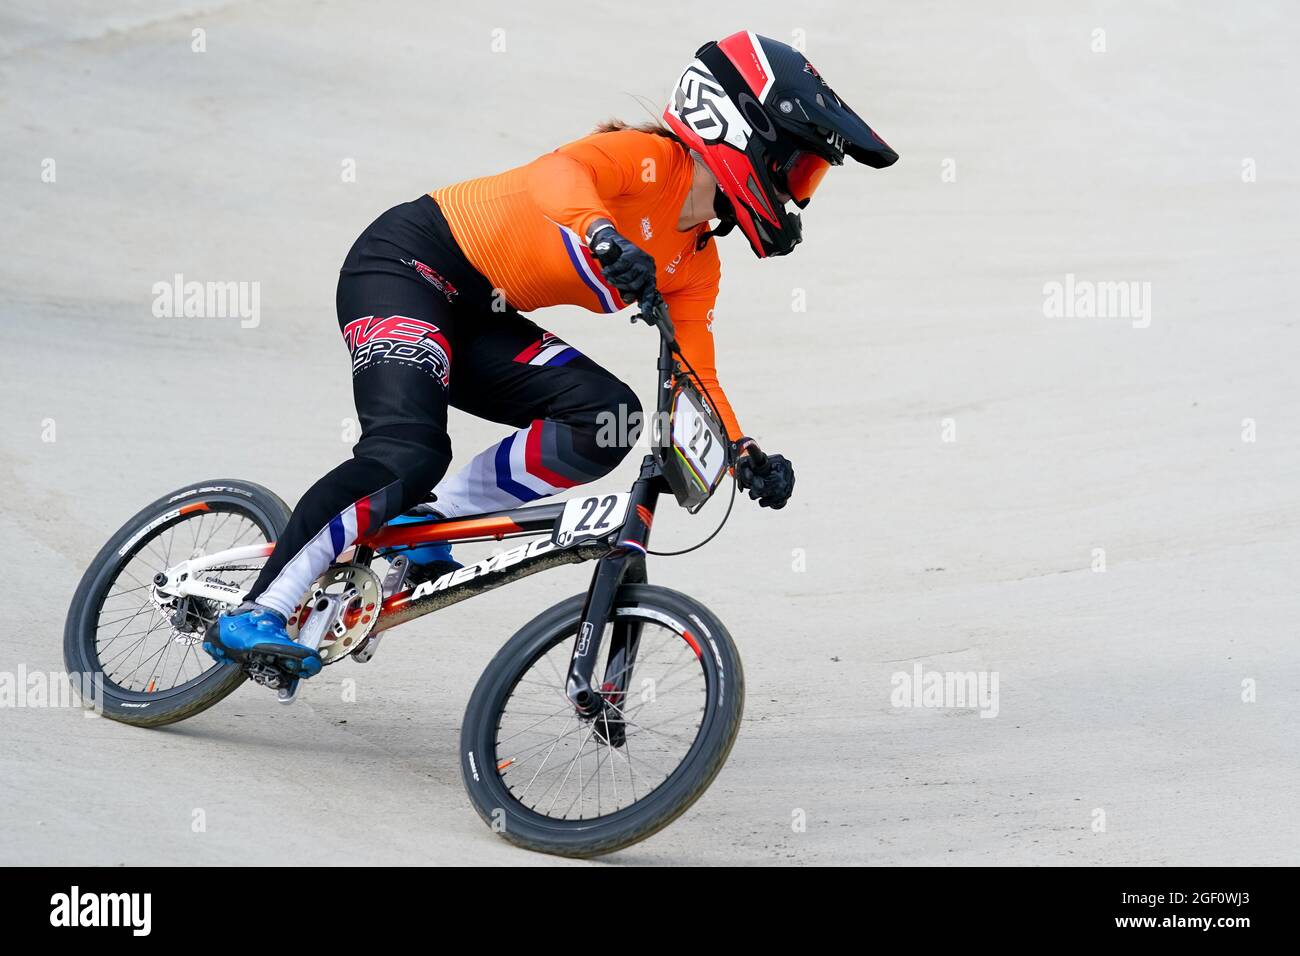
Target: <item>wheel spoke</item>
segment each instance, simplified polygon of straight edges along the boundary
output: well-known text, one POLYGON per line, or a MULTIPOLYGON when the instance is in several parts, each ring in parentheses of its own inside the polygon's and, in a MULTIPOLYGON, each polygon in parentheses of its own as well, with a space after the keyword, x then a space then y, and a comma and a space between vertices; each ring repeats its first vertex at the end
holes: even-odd
POLYGON ((634 622, 641 635, 631 658, 602 678, 602 686, 614 685, 624 689, 606 694, 602 710, 592 719, 581 719, 564 690, 574 634, 560 636, 516 678, 496 721, 497 772, 518 803, 554 819, 591 821, 632 805, 665 783, 677 771, 703 728, 709 693, 708 675, 699 657, 685 643, 678 632, 648 618, 634 622), (655 690, 652 699, 638 698, 626 690, 633 672, 655 690))
MULTIPOLYGON (((105 678, 125 690, 159 693, 188 684, 220 666, 198 648, 207 626, 222 605, 201 598, 156 599, 152 579, 157 569, 171 567, 173 560, 196 557, 249 544, 252 537, 267 540, 269 536, 249 514, 238 507, 217 507, 183 516, 139 541, 133 553, 119 566, 104 592, 93 627, 96 634, 92 659, 105 678), (190 540, 190 554, 183 553, 186 538, 190 540)), ((199 574, 244 588, 263 563, 260 559, 227 568, 212 568, 199 574)))

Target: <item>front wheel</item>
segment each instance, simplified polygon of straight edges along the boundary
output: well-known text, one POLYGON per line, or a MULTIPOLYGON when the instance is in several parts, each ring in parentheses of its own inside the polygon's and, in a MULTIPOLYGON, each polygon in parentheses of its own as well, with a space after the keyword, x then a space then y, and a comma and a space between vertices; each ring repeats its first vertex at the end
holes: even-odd
POLYGON ((612 625, 607 629, 604 674, 598 669, 593 681, 603 688, 604 707, 597 718, 581 718, 565 694, 565 680, 585 598, 580 594, 539 615, 516 634, 489 663, 469 701, 461 735, 462 772, 471 801, 484 820, 507 840, 530 850, 583 858, 615 851, 647 838, 676 819, 704 793, 726 760, 738 731, 743 708, 744 685, 740 659, 729 633, 711 612, 687 595, 654 585, 624 585, 618 592, 612 625))

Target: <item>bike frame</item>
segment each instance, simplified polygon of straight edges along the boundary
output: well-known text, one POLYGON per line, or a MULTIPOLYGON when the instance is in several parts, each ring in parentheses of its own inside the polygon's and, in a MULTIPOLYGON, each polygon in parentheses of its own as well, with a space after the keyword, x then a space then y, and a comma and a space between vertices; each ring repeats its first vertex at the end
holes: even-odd
MULTIPOLYGON (((378 633, 473 596, 550 568, 591 560, 597 561, 580 620, 566 683, 566 693, 581 715, 593 716, 601 712, 606 701, 620 702, 635 659, 640 625, 617 621, 614 606, 621 584, 647 582, 645 562, 652 523, 660 494, 670 489, 654 453, 644 456, 622 525, 600 539, 561 547, 553 538, 566 501, 527 506, 468 517, 445 519, 431 516, 428 521, 386 526, 359 539, 351 550, 341 555, 334 565, 356 564, 368 567, 375 554, 441 542, 456 543, 534 536, 536 540, 490 557, 414 587, 385 597, 371 634, 378 633), (591 683, 599 650, 611 624, 614 631, 609 647, 606 671, 598 691, 591 683)), ((200 598, 227 604, 239 604, 247 593, 237 587, 195 579, 200 572, 269 556, 275 544, 271 543, 229 549, 177 564, 154 578, 159 592, 171 596, 200 598)), ((656 423, 665 419, 675 385, 671 334, 662 336, 658 363, 656 423)), ((188 505, 193 510, 206 510, 206 504, 188 505)))

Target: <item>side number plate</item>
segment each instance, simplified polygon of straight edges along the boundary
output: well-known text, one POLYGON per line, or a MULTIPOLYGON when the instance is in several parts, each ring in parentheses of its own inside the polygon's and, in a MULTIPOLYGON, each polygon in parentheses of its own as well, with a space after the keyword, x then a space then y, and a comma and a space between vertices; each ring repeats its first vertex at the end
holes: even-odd
POLYGON ((624 522, 632 494, 624 492, 577 498, 567 501, 563 513, 553 533, 554 543, 564 548, 583 540, 603 538, 620 528, 624 522))

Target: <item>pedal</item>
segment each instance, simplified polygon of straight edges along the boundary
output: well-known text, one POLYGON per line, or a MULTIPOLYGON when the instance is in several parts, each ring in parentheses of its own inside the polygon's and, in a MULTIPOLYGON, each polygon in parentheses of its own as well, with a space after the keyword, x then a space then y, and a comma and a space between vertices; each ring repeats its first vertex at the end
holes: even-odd
POLYGON ((276 667, 257 661, 244 661, 241 666, 250 679, 262 686, 282 692, 287 687, 288 677, 276 667))

